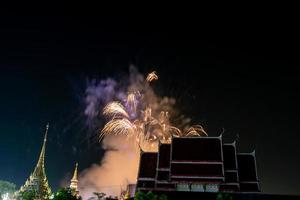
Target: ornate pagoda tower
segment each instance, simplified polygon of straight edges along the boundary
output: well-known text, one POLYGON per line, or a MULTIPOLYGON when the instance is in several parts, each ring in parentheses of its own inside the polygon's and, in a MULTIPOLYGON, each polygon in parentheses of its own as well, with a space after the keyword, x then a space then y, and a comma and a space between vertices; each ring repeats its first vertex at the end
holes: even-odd
POLYGON ((38 161, 33 172, 30 176, 26 181, 24 185, 20 188, 19 192, 30 191, 35 191, 37 194, 37 198, 42 200, 46 199, 50 199, 49 198, 51 194, 51 190, 49 186, 45 171, 45 165, 44 167, 45 161, 45 153, 47 137, 49 126, 49 124, 47 124, 42 147, 38 161))
POLYGON ((73 191, 74 192, 73 195, 78 197, 79 196, 78 183, 78 163, 76 163, 74 172, 73 176, 71 180, 70 186, 69 186, 73 191))

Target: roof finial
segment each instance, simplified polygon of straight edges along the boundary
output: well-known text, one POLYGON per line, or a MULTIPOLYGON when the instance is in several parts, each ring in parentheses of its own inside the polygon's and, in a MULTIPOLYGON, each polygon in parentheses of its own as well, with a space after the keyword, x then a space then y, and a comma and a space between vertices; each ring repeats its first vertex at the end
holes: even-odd
POLYGON ((77 196, 79 195, 78 184, 78 177, 77 179, 78 175, 78 162, 76 162, 73 176, 71 180, 70 187, 73 191, 73 195, 77 196))
POLYGON ((47 136, 49 128, 49 121, 46 126, 46 128, 44 138, 44 142, 48 141, 47 140, 47 136))
POLYGON ((78 170, 78 162, 76 162, 75 167, 75 168, 72 180, 76 180, 77 182, 78 170))

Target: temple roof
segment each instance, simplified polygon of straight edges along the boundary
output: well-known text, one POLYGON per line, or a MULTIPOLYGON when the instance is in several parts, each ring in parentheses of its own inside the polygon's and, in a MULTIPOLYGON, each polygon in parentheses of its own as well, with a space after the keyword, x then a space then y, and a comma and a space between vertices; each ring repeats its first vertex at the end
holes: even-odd
POLYGON ((257 182, 258 180, 256 166, 256 161, 255 154, 253 153, 239 153, 237 154, 239 173, 239 178, 241 182, 257 182))
POLYGON ((141 155, 140 165, 139 174, 139 178, 150 178, 154 179, 156 175, 157 159, 157 153, 143 152, 141 155))
POLYGON ((235 143, 231 143, 233 144, 223 144, 223 149, 224 165, 224 169, 227 170, 237 170, 238 166, 237 165, 237 156, 235 143))
POLYGON ((172 145, 172 161, 194 161, 194 162, 198 161, 221 162, 222 160, 222 142, 221 137, 185 137, 187 138, 182 137, 180 138, 173 138, 172 145))
POLYGON ((237 153, 236 142, 230 143, 223 143, 222 136, 216 137, 186 137, 172 138, 171 144, 160 143, 159 148, 157 153, 149 152, 142 152, 140 162, 137 189, 160 190, 176 190, 176 187, 182 185, 189 187, 195 185, 199 186, 204 185, 219 187, 218 191, 229 191, 256 192, 260 191, 256 168, 255 153, 237 153))
POLYGON ((171 151, 170 153, 171 145, 169 144, 160 144, 159 148, 158 167, 159 168, 169 168, 170 166, 170 161, 171 151))

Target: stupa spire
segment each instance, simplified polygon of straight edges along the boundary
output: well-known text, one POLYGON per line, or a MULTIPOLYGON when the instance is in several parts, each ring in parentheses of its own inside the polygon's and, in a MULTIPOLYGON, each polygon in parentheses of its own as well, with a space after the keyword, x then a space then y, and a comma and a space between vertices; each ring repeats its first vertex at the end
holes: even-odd
POLYGON ((46 126, 46 127, 43 143, 39 158, 39 159, 35 168, 34 173, 39 173, 40 170, 44 170, 45 166, 45 153, 47 138, 49 126, 49 122, 46 126))
POLYGON ((51 194, 51 190, 49 186, 45 171, 45 154, 47 138, 48 131, 49 127, 49 122, 46 126, 46 129, 45 133, 42 147, 38 161, 35 167, 33 172, 30 176, 26 181, 24 185, 20 188, 20 192, 29 191, 35 191, 38 196, 39 199, 47 199, 49 198, 51 194))
POLYGON ((74 171, 73 176, 71 180, 70 187, 73 191, 74 193, 74 195, 79 196, 78 183, 78 163, 76 162, 74 171))

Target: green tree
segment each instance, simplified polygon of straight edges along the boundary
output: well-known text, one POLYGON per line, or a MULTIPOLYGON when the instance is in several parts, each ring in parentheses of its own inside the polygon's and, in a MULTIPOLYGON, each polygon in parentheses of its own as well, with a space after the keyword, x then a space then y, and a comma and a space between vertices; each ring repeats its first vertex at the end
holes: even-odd
POLYGON ((146 200, 146 193, 142 192, 137 192, 135 195, 134 200, 146 200))
POLYGON ((134 200, 166 200, 168 199, 166 195, 157 195, 151 192, 146 193, 142 192, 137 192, 135 195, 134 200))
POLYGON ((15 192, 16 190, 16 185, 13 183, 6 181, 0 180, 0 199, 2 199, 2 195, 6 194, 7 193, 11 194, 15 192))
POLYGON ((37 199, 37 195, 36 191, 32 190, 33 191, 25 191, 18 193, 17 200, 33 200, 37 199))
POLYGON ((164 195, 159 195, 158 200, 168 200, 167 196, 163 194, 164 195))
POLYGON ((72 189, 68 188, 62 188, 58 190, 54 195, 53 200, 81 200, 81 197, 76 197, 78 196, 73 195, 73 193, 72 189))
POLYGON ((224 193, 220 192, 220 194, 219 192, 216 198, 216 200, 233 200, 233 199, 232 195, 228 193, 224 193))
POLYGON ((97 200, 103 200, 106 195, 105 193, 99 192, 101 193, 97 192, 92 193, 97 197, 97 200))

